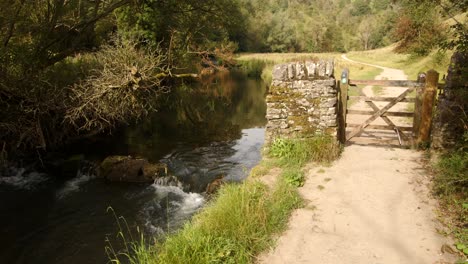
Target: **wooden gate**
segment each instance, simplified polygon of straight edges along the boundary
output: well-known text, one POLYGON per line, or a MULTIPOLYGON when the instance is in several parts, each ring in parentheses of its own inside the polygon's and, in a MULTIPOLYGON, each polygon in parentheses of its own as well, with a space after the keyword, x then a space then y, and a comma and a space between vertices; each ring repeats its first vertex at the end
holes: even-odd
POLYGON ((425 77, 417 81, 397 80, 350 80, 349 76, 349 72, 346 68, 342 74, 340 79, 337 84, 340 92, 339 97, 339 139, 344 144, 349 144, 351 139, 356 140, 361 137, 363 133, 370 135, 376 135, 380 133, 388 134, 389 132, 394 136, 395 140, 383 140, 383 137, 375 136, 362 138, 366 144, 410 146, 428 143, 430 138, 430 131, 432 120, 432 112, 434 105, 437 92, 439 74, 433 70, 428 71, 425 77), (354 95, 350 96, 348 91, 350 86, 355 86, 358 85, 370 85, 388 87, 387 89, 399 89, 395 87, 402 87, 402 92, 396 97, 365 96, 362 92, 358 95, 354 95), (404 102, 414 104, 414 111, 388 111, 393 107, 400 102, 404 102), (371 111, 360 109, 350 109, 348 102, 349 100, 365 102, 365 104, 371 111), (396 125, 389 117, 405 117, 414 119, 408 124, 402 125, 400 124, 396 125), (355 122, 349 123, 348 115, 355 115, 368 116, 361 119, 359 123, 355 122), (379 119, 383 120, 385 124, 372 124, 379 119), (397 144, 390 144, 396 140, 397 144), (374 102, 381 102, 377 104, 374 102))

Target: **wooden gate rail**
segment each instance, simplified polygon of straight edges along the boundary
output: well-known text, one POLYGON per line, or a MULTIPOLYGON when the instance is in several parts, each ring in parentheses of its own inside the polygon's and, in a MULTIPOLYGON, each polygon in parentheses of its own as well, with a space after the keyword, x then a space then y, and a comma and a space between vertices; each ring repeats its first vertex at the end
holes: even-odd
MULTIPOLYGON (((373 129, 384 130, 394 130, 395 126, 389 125, 369 125, 365 128, 373 129)), ((399 130, 404 131, 411 132, 413 129, 413 127, 401 126, 396 126, 399 130)), ((349 127, 357 127, 361 124, 355 124, 347 123, 346 126, 349 127)))
MULTIPOLYGON (((367 101, 373 101, 384 102, 388 102, 394 100, 394 97, 376 97, 358 96, 348 96, 348 99, 355 99, 367 101)), ((417 100, 414 98, 404 98, 404 99, 399 102, 414 102, 417 100)))
MULTIPOLYGON (((407 117, 413 117, 414 115, 414 113, 408 112, 386 112, 381 115, 381 116, 385 117, 388 116, 407 117)), ((349 109, 351 110, 347 110, 347 114, 366 115, 371 115, 375 114, 375 111, 357 110, 353 110, 349 109)))
POLYGON ((353 86, 354 85, 373 85, 377 86, 396 87, 407 87, 413 89, 415 88, 413 87, 424 87, 424 83, 419 82, 415 81, 401 80, 349 80, 349 85, 353 86))

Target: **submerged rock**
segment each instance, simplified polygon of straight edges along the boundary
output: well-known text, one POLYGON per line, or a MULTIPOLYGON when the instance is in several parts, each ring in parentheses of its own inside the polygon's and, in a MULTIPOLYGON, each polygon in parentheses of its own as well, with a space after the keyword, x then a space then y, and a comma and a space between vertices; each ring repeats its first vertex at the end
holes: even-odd
POLYGON ((157 164, 153 164, 142 158, 134 158, 130 156, 108 156, 100 165, 98 171, 98 177, 114 182, 132 182, 137 183, 154 182, 155 179, 167 176, 167 165, 162 163, 157 164))
POLYGON ((216 193, 219 189, 224 183, 224 175, 221 175, 217 177, 217 178, 207 185, 205 193, 207 194, 205 195, 210 195, 216 193))

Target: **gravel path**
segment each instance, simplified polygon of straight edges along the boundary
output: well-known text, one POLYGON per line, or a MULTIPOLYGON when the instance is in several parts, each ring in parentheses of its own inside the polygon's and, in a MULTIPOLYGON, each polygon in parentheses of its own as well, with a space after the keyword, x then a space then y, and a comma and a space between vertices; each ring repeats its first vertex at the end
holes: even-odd
MULTIPOLYGON (((441 247, 446 244, 451 245, 453 242, 437 233, 438 223, 435 218, 435 201, 431 199, 427 187, 429 180, 421 164, 422 153, 407 149, 384 147, 351 145, 345 148, 341 158, 328 168, 319 168, 310 166, 307 170, 307 182, 299 190, 308 203, 307 207, 295 211, 290 220, 288 229, 279 239, 276 247, 258 258, 258 263, 272 264, 277 263, 316 263, 320 264, 355 263, 395 264, 399 263, 412 264, 453 263, 455 256, 441 253, 441 247)), ((384 70, 378 78, 397 79, 407 79, 402 71, 374 65, 384 70)), ((384 88, 383 92, 385 96, 392 96, 400 91, 384 88)), ((372 96, 372 88, 366 87, 363 92, 368 96, 372 96)))

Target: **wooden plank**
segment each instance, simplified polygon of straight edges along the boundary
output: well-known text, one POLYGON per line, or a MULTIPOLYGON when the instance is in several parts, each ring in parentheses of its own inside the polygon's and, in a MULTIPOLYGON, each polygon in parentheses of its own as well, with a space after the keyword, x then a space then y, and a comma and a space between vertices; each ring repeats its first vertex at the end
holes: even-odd
MULTIPOLYGON (((383 115, 381 117, 389 126, 393 126, 393 129, 397 130, 395 132, 400 135, 401 138, 406 141, 409 141, 408 137, 400 130, 398 128, 389 118, 383 115)), ((366 102, 374 111, 378 111, 379 109, 372 101, 368 101, 366 102)))
POLYGON ((355 130, 348 134, 347 139, 348 140, 360 133, 367 126, 376 119, 383 114, 389 109, 399 102, 401 100, 405 98, 407 94, 412 90, 410 89, 406 89, 403 93, 398 96, 395 100, 391 102, 384 107, 378 111, 357 128, 355 130))
POLYGON ((340 137, 340 142, 344 144, 346 141, 346 119, 347 111, 348 89, 349 71, 346 67, 342 73, 341 78, 338 82, 340 94, 340 103, 339 107, 340 115, 340 132, 339 139, 340 137))
MULTIPOLYGON (((348 96, 349 99, 357 99, 361 101, 375 101, 386 102, 390 102, 396 98, 394 97, 376 97, 358 96, 348 96)), ((415 102, 415 98, 404 98, 404 99, 399 102, 415 102)))
POLYGON ((430 141, 430 133, 432 122, 432 116, 437 90, 437 84, 439 76, 439 73, 434 70, 428 70, 426 77, 426 85, 424 89, 422 100, 421 119, 419 129, 419 133, 416 144, 427 143, 430 141))
POLYGON ((425 84, 416 81, 402 80, 350 80, 349 83, 351 85, 373 85, 377 86, 396 87, 406 87, 410 89, 414 88, 415 87, 423 87, 424 85, 425 84))
MULTIPOLYGON (((370 129, 385 130, 389 130, 393 131, 394 130, 394 126, 388 125, 369 125, 365 128, 370 129)), ((398 129, 402 131, 411 131, 414 129, 411 127, 405 127, 397 126, 398 129)), ((357 127, 361 124, 355 124, 347 123, 346 126, 349 127, 357 127)))
MULTIPOLYGON (((389 116, 406 117, 413 117, 414 115, 414 113, 408 112, 387 112, 381 115, 384 116, 389 116)), ((351 110, 347 110, 348 115, 349 114, 362 115, 371 115, 375 114, 375 111, 356 110, 355 110, 349 109, 351 110)))

